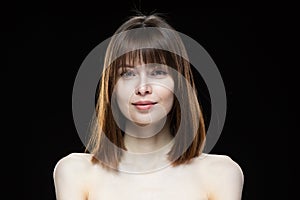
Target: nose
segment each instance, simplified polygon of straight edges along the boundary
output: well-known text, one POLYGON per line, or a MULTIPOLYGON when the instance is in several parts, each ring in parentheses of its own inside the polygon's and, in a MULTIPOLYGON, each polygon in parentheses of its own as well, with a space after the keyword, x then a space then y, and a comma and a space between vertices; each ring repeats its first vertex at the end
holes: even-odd
POLYGON ((143 84, 141 85, 137 88, 136 89, 135 94, 138 95, 144 96, 148 94, 152 94, 152 89, 151 85, 147 84, 143 84))
POLYGON ((152 87, 150 83, 148 83, 147 76, 146 74, 142 73, 140 77, 139 84, 135 91, 135 94, 138 95, 144 96, 148 94, 152 94, 152 87))

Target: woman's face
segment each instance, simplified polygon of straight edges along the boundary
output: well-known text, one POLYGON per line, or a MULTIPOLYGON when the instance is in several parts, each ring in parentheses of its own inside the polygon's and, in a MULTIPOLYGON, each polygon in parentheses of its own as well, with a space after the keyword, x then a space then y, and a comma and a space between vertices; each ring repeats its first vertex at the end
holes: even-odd
POLYGON ((174 89, 174 81, 170 74, 167 66, 159 64, 142 64, 138 66, 131 66, 127 65, 123 71, 120 67, 118 72, 119 76, 115 89, 117 101, 119 108, 126 119, 140 125, 145 125, 157 122, 166 116, 170 111, 173 105, 174 95, 173 93, 174 89))

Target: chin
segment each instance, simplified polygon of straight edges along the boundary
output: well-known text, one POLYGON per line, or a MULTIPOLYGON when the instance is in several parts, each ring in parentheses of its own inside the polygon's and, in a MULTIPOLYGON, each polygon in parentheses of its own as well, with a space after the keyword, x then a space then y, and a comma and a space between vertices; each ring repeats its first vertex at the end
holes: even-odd
POLYGON ((141 122, 132 122, 139 126, 143 127, 144 126, 150 125, 152 123, 148 122, 149 123, 141 122))

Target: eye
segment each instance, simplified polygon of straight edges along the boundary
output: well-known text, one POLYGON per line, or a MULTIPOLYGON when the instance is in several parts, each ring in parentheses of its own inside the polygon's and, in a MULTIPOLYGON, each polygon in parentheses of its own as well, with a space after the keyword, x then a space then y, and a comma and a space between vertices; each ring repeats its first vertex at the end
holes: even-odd
POLYGON ((159 70, 155 70, 151 72, 151 76, 159 77, 163 77, 167 75, 167 72, 163 70, 157 69, 159 70))
POLYGON ((119 75, 122 77, 126 79, 136 76, 136 73, 134 71, 130 70, 127 70, 123 72, 119 75))

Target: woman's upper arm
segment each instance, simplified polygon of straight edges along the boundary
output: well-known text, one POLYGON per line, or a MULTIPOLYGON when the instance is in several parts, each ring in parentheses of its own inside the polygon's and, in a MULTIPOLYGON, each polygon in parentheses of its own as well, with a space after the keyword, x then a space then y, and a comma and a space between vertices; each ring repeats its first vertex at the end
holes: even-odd
POLYGON ((214 163, 211 170, 213 170, 210 172, 214 174, 211 177, 211 195, 213 200, 241 200, 244 181, 244 176, 242 170, 238 164, 229 157, 228 156, 224 156, 220 161, 214 163))
POLYGON ((86 161, 78 156, 71 154, 58 161, 54 169, 53 174, 54 183, 55 187, 56 199, 59 200, 85 200, 86 198, 87 185, 86 174, 87 173, 86 168, 86 161))

